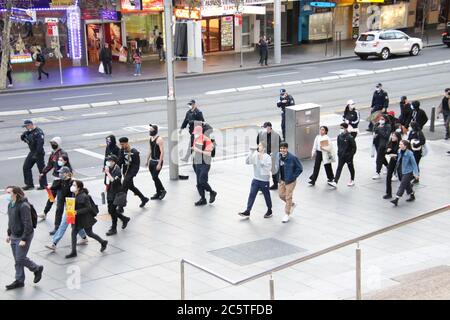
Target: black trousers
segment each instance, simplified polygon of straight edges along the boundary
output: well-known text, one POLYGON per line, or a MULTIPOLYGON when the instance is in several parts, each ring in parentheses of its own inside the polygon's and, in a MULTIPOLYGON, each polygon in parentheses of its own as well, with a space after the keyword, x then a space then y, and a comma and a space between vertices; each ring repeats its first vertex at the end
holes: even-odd
POLYGON ((417 166, 419 170, 420 173, 420 169, 419 164, 422 157, 422 150, 418 150, 420 151, 413 151, 414 156, 417 166))
MULTIPOLYGON (((158 162, 156 161, 150 160, 149 169, 152 176, 152 178, 154 182, 157 194, 161 194, 162 191, 165 191, 164 187, 162 184, 161 180, 159 179, 159 175, 161 171, 162 170, 157 170, 157 168, 158 162)), ((163 165, 163 161, 161 164, 161 169, 163 165)))
POLYGON ((353 162, 353 157, 347 158, 343 158, 339 157, 338 161, 338 165, 335 176, 334 181, 337 183, 339 181, 342 170, 345 164, 347 164, 351 176, 351 180, 354 181, 355 176, 355 172, 353 162))
MULTIPOLYGON (((320 151, 316 151, 315 160, 313 172, 309 179, 315 183, 317 179, 320 172, 320 167, 323 160, 323 153, 320 151)), ((334 178, 334 176, 331 163, 327 163, 329 164, 324 164, 324 166, 326 173, 328 181, 332 181, 334 178)))
MULTIPOLYGON (((56 203, 55 222, 54 221, 55 227, 56 231, 61 223, 64 211, 65 205, 65 198, 63 198, 60 190, 59 190, 55 193, 53 190, 52 193, 55 198, 56 203)), ((44 213, 47 214, 50 210, 53 205, 53 203, 48 200, 47 201, 46 205, 44 209, 44 213)))
POLYGON ((111 216, 112 221, 112 225, 111 229, 116 229, 118 220, 119 219, 123 222, 127 220, 127 217, 122 214, 117 212, 117 206, 113 205, 113 199, 112 201, 108 201, 107 206, 108 204, 108 211, 111 216))
MULTIPOLYGON (((72 249, 72 253, 76 253, 77 241, 77 236, 79 232, 82 229, 77 228, 76 225, 72 225, 71 240, 72 249)), ((92 227, 88 228, 84 228, 85 232, 86 232, 87 236, 96 240, 101 244, 105 243, 104 242, 104 241, 101 237, 94 233, 92 227)))
POLYGON ((42 76, 42 74, 45 74, 48 78, 49 74, 43 70, 44 64, 41 63, 38 67, 38 75, 40 80, 42 76))
POLYGON ((379 173, 380 173, 383 165, 385 165, 387 167, 388 167, 388 163, 385 157, 386 152, 386 148, 382 146, 380 146, 377 148, 376 167, 376 172, 379 173))
POLYGON ((279 183, 278 176, 279 175, 275 174, 273 176, 272 174, 273 184, 276 186, 278 186, 278 181, 279 183))
POLYGON ((10 85, 12 85, 12 81, 13 83, 12 78, 12 72, 11 71, 7 71, 7 77, 10 85))
POLYGON ((395 171, 395 168, 397 163, 397 159, 395 158, 391 158, 388 164, 388 167, 386 181, 386 194, 388 195, 392 195, 392 178, 395 171))
POLYGON ((141 199, 141 201, 145 199, 145 197, 140 191, 140 190, 135 187, 134 182, 134 177, 125 177, 123 183, 123 189, 125 193, 127 193, 129 189, 130 190, 137 196, 141 199))
POLYGON ((281 122, 282 134, 284 142, 286 140, 285 129, 285 112, 282 112, 281 118, 281 122))
POLYGON ((205 197, 205 191, 212 193, 213 191, 211 187, 208 182, 208 174, 210 169, 210 165, 208 164, 195 164, 193 165, 197 180, 197 189, 202 199, 206 198, 205 197))
POLYGON ((112 61, 102 61, 105 73, 106 74, 112 74, 112 61))
POLYGON ((400 198, 401 197, 403 196, 405 189, 408 195, 409 195, 413 193, 413 191, 411 181, 413 178, 413 174, 412 172, 410 173, 401 175, 401 182, 396 195, 400 198))
POLYGON ((260 53, 260 58, 259 62, 262 66, 263 64, 264 62, 266 66, 267 65, 269 64, 267 62, 268 58, 268 50, 261 50, 260 53))
MULTIPOLYGON (((31 152, 30 152, 26 158, 23 165, 23 169, 24 181, 26 186, 34 186, 32 173, 32 169, 35 164, 37 165, 40 174, 42 172, 45 166, 44 155, 34 157, 31 152)), ((40 187, 46 187, 47 185, 47 179, 45 175, 39 180, 40 187)))

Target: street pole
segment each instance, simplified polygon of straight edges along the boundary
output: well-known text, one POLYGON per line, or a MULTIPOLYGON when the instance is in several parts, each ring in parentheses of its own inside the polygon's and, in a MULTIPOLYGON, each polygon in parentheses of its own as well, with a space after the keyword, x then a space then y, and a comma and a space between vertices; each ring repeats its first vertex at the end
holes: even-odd
POLYGON ((172 19, 172 0, 164 0, 165 35, 166 53, 167 86, 167 109, 168 131, 169 161, 169 175, 171 180, 178 180, 179 176, 178 159, 178 145, 177 122, 176 104, 175 87, 174 66, 173 38, 172 19))
POLYGON ((281 0, 274 0, 274 56, 275 64, 280 64, 281 62, 281 0))
POLYGON ((6 77, 9 59, 10 57, 10 40, 11 20, 10 20, 12 5, 12 0, 8 0, 6 4, 6 8, 4 24, 3 32, 2 37, 2 44, 1 48, 2 56, 0 70, 0 90, 6 89, 7 85, 6 77))

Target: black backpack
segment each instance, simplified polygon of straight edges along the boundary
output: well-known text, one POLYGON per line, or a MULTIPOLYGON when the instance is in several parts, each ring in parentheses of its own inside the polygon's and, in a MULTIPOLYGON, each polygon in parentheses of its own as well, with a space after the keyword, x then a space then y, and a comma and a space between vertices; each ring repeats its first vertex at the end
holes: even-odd
POLYGON ((38 216, 36 211, 33 205, 29 203, 30 207, 31 217, 32 223, 34 230, 37 226, 38 216))
POLYGON ((90 195, 88 195, 90 203, 91 209, 92 209, 92 213, 94 217, 99 213, 99 209, 97 204, 94 201, 90 195))

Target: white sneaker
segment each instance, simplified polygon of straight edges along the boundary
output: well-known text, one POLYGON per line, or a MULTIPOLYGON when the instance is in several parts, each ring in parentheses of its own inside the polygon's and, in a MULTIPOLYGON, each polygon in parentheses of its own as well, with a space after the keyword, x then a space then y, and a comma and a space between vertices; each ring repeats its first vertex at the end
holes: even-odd
POLYGON ((82 239, 76 243, 78 244, 76 245, 87 245, 88 243, 88 239, 87 237, 83 239, 82 239))
POLYGON ((51 245, 45 245, 46 248, 52 251, 56 251, 56 245, 53 243, 49 244, 51 245))
POLYGON ((355 185, 354 181, 352 180, 346 185, 349 187, 351 187, 355 185))
POLYGON ((382 179, 381 178, 381 177, 379 173, 375 174, 372 178, 374 180, 382 179))
POLYGON ((41 220, 45 220, 47 215, 44 213, 40 213, 39 215, 38 213, 38 218, 43 219, 41 220))
POLYGON ((392 181, 398 181, 398 177, 397 176, 393 176, 391 180, 392 181))
POLYGON ((337 183, 334 181, 331 181, 327 182, 328 185, 333 187, 336 188, 337 188, 337 183))
POLYGON ((10 84, 6 87, 10 88, 13 87, 13 84, 10 84))
POLYGON ((282 223, 286 223, 289 222, 289 215, 287 214, 285 214, 282 220, 282 223))

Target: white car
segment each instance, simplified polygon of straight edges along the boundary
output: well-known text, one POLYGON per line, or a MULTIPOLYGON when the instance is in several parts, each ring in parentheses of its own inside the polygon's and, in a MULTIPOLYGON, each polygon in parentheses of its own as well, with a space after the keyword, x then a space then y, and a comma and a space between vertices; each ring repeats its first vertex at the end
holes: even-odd
POLYGON ((388 59, 392 55, 409 53, 412 56, 417 56, 423 48, 423 41, 419 38, 414 38, 407 35, 404 32, 396 30, 378 30, 374 31, 369 31, 361 34, 357 40, 354 53, 364 60, 369 56, 377 56, 384 60, 388 59))

